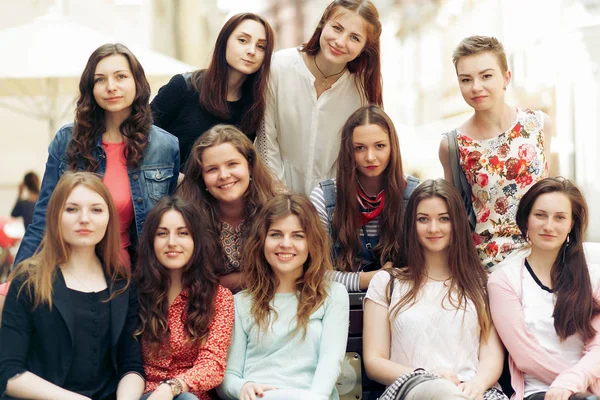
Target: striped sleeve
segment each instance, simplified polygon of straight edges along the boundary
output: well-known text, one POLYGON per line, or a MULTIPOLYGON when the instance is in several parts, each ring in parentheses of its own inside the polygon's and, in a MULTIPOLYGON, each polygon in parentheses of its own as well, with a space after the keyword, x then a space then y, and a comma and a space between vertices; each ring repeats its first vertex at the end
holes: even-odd
POLYGON ((327 279, 335 281, 345 286, 348 292, 360 292, 359 282, 360 284, 360 272, 354 272, 332 271, 327 272, 327 279))
POLYGON ((329 230, 329 225, 331 222, 328 218, 325 202, 323 189, 318 184, 312 191, 310 195, 310 199, 317 211, 319 215, 321 221, 326 229, 329 230))

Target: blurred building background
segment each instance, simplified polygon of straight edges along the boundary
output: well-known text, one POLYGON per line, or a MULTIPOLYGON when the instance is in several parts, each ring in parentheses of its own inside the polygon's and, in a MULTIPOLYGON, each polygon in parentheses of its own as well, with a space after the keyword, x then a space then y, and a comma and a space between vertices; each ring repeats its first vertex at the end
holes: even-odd
MULTIPOLYGON (((406 172, 425 178, 441 176, 442 170, 437 157, 440 134, 457 126, 469 116, 471 111, 460 95, 451 58, 452 50, 461 39, 474 34, 498 36, 506 48, 513 77, 507 93, 509 102, 516 105, 543 110, 553 119, 556 132, 551 144, 552 158, 551 175, 561 175, 575 180, 584 191, 591 209, 589 240, 600 241, 600 181, 597 177, 600 167, 600 0, 375 0, 383 22, 382 47, 385 108, 395 122, 399 134, 406 172)), ((270 21, 276 32, 277 48, 297 46, 309 38, 328 0, 19 0, 0 0, 0 9, 9 11, 0 14, 0 31, 26 24, 48 12, 61 14, 78 23, 128 45, 137 54, 138 49, 150 49, 195 67, 205 67, 218 31, 228 16, 236 12, 249 11, 261 13, 270 21)), ((0 75, 0 120, 3 126, 0 153, 0 215, 7 215, 14 202, 18 183, 27 169, 43 173, 49 139, 47 120, 38 120, 18 113, 9 106, 20 97, 1 88, 4 81, 0 75)), ((71 121, 75 91, 61 93, 61 105, 65 111, 55 125, 71 121)), ((154 93, 168 80, 169 76, 160 76, 151 82, 154 93)), ((38 59, 39 65, 61 61, 53 59, 38 59)), ((33 48, 34 44, 23 41, 19 45, 33 48)), ((84 51, 87 55, 95 49, 95 44, 84 51)), ((10 59, 11 54, 3 54, 3 60, 10 59)))

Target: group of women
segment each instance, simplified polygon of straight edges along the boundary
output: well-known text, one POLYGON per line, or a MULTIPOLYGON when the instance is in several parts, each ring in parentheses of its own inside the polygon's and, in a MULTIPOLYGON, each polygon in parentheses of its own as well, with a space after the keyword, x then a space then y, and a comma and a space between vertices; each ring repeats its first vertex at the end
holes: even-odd
POLYGON ((379 42, 381 27, 376 7, 368 0, 334 0, 326 9, 307 44, 273 53, 274 35, 267 21, 255 14, 236 14, 220 30, 209 68, 172 77, 149 105, 150 89, 141 65, 125 45, 102 45, 90 57, 80 80, 75 122, 61 128, 50 145, 48 160, 33 216, 1 300, 5 299, 0 330, 0 397, 11 399, 243 399, 338 399, 336 384, 346 346, 349 302, 347 292, 367 289, 364 311, 364 364, 369 377, 387 386, 380 399, 506 399, 498 383, 507 347, 514 398, 563 400, 580 391, 600 394, 599 267, 587 264, 582 242, 587 224, 587 206, 579 190, 568 180, 548 177, 547 150, 553 127, 545 114, 507 105, 503 96, 511 77, 502 46, 495 38, 476 36, 463 40, 453 54, 461 94, 475 112, 468 121, 442 138, 439 155, 447 179, 420 181, 404 174, 397 132, 383 108, 379 42))

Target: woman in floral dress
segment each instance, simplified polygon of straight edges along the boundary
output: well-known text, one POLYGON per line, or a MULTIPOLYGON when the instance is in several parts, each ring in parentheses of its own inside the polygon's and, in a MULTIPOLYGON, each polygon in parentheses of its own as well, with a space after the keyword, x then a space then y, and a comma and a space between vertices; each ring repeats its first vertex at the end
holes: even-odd
MULTIPOLYGON (((494 37, 472 36, 463 40, 454 51, 453 59, 462 96, 474 110, 474 114, 464 123, 449 134, 456 135, 461 168, 472 189, 471 199, 476 219, 474 238, 482 265, 489 272, 514 251, 522 248, 526 243, 522 237, 515 221, 516 210, 520 199, 533 184, 548 176, 548 164, 549 144, 553 129, 551 119, 541 111, 534 111, 508 105, 505 101, 505 92, 511 78, 502 44, 494 37)), ((446 179, 453 182, 447 135, 441 141, 439 155, 446 179)))

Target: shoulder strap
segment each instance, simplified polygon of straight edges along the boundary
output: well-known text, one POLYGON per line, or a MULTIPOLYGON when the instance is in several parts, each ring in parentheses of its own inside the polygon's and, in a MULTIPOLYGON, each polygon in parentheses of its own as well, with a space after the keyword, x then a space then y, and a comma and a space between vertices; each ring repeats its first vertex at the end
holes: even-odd
POLYGON ((467 180, 465 175, 460 165, 460 157, 458 149, 457 133, 456 129, 443 134, 447 139, 453 181, 455 186, 458 190, 463 200, 472 232, 476 225, 476 218, 471 199, 471 186, 467 180))

